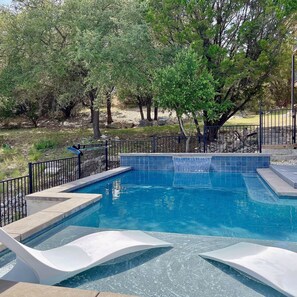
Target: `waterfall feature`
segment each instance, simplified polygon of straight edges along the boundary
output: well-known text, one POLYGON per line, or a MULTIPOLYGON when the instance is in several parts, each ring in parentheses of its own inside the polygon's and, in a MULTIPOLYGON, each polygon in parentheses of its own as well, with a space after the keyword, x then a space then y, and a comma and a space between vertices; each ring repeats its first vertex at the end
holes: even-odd
POLYGON ((211 161, 211 157, 206 156, 204 157, 198 157, 194 156, 196 157, 173 157, 173 161, 174 171, 177 172, 189 173, 202 172, 209 172, 210 170, 211 161))

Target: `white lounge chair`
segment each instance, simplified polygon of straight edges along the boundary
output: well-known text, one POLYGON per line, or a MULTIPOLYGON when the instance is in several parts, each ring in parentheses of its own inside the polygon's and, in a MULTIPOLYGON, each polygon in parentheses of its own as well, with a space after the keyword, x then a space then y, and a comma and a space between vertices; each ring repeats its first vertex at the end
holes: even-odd
POLYGON ((52 285, 58 283, 83 271, 108 261, 130 253, 161 247, 170 247, 169 243, 163 241, 153 237, 141 231, 104 231, 90 234, 73 241, 63 246, 49 250, 42 251, 31 248, 21 244, 0 228, 0 241, 7 247, 15 253, 17 257, 16 265, 6 274, 1 279, 16 281, 21 281, 52 285))
POLYGON ((200 254, 201 257, 217 261, 223 263, 232 267, 271 287, 287 296, 297 296, 297 253, 285 249, 260 245, 251 243, 242 242, 228 247, 210 252, 200 254))

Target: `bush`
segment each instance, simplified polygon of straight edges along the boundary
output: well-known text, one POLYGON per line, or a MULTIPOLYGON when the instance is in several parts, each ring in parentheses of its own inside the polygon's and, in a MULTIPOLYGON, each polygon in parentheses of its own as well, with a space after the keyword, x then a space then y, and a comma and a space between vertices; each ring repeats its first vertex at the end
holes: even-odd
POLYGON ((56 148, 58 144, 56 140, 48 139, 40 139, 39 141, 34 144, 34 148, 37 150, 41 150, 50 149, 56 148))

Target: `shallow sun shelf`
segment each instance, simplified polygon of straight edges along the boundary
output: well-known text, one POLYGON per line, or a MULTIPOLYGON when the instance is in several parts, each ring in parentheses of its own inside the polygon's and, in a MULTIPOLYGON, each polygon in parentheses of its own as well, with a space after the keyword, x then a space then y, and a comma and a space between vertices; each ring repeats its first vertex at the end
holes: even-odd
POLYGON ((222 249, 200 254, 201 257, 208 259, 217 261, 230 266, 275 289, 287 296, 297 296, 297 253, 285 249, 260 245, 256 244, 242 242, 222 249))
POLYGON ((81 272, 114 259, 131 253, 159 247, 167 247, 172 246, 168 243, 153 237, 141 231, 104 231, 90 234, 73 241, 63 246, 49 250, 42 251, 31 248, 21 244, 0 228, 0 241, 16 254, 17 258, 16 264, 2 279, 14 281, 21 281, 52 285, 60 282, 81 272))

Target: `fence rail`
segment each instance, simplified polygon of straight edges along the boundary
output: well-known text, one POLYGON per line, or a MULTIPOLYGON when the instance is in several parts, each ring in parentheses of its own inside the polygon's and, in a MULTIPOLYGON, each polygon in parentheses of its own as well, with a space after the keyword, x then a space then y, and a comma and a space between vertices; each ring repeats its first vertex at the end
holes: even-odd
POLYGON ((29 193, 29 176, 23 176, 18 178, 8 179, 0 182, 0 225, 3 226, 10 223, 22 218, 26 216, 27 212, 25 196, 29 193))
POLYGON ((260 132, 259 125, 238 125, 234 126, 223 126, 221 127, 217 126, 205 127, 204 130, 203 140, 204 148, 204 152, 208 152, 229 153, 233 152, 242 153, 250 153, 261 152, 261 147, 260 132))
POLYGON ((284 145, 289 144, 296 143, 296 108, 292 109, 283 109, 261 110, 260 113, 260 123, 262 135, 262 145, 284 145))
POLYGON ((46 161, 41 162, 29 163, 29 192, 32 193, 50 188, 56 186, 79 179, 81 177, 80 162, 80 154, 79 156, 54 160, 46 161))

